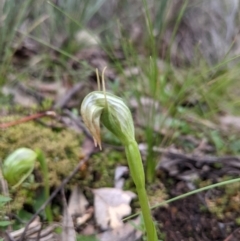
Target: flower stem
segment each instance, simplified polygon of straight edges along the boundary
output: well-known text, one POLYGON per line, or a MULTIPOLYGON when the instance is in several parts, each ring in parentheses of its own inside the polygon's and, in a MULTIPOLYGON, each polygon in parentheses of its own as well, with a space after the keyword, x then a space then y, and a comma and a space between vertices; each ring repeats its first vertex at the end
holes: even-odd
POLYGON ((136 141, 131 141, 125 146, 125 150, 130 170, 133 180, 136 186, 137 191, 142 212, 143 217, 147 235, 147 240, 150 241, 158 241, 157 234, 153 220, 151 214, 145 187, 145 177, 141 156, 136 141))
MULTIPOLYGON (((38 154, 37 158, 40 164, 43 177, 44 185, 44 193, 45 201, 49 198, 50 194, 50 189, 49 182, 48 177, 49 179, 48 171, 48 167, 47 165, 45 156, 43 152, 39 149, 37 151, 36 149, 37 156, 38 154)), ((53 220, 53 217, 50 204, 45 208, 45 212, 47 219, 49 222, 50 224, 53 220)))

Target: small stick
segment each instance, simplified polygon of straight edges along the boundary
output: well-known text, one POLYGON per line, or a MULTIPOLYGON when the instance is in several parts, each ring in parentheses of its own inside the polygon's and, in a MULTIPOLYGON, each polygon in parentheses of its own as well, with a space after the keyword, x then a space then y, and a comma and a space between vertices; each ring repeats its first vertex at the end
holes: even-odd
POLYGON ((85 85, 81 82, 73 86, 73 88, 72 88, 59 100, 54 104, 53 109, 61 109, 66 107, 68 103, 76 93, 78 93, 84 86, 85 85))
POLYGON ((43 225, 43 223, 41 223, 41 227, 40 228, 37 232, 37 237, 36 241, 39 241, 41 236, 41 232, 43 225))
POLYGON ((46 116, 50 116, 55 117, 56 115, 57 114, 53 111, 48 111, 41 113, 37 113, 30 116, 24 117, 18 120, 6 123, 1 123, 0 125, 0 129, 3 129, 13 126, 23 123, 33 120, 46 116))

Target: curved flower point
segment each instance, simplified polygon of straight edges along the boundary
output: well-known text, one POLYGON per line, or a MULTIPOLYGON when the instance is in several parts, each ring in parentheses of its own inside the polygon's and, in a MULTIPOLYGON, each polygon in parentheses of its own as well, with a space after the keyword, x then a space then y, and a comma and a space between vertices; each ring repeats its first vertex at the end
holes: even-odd
POLYGON ((112 94, 105 91, 104 80, 103 81, 103 91, 96 91, 92 92, 85 97, 82 103, 81 108, 81 113, 83 120, 93 137, 95 145, 99 145, 100 149, 101 149, 100 123, 100 122, 110 131, 117 137, 118 137, 123 144, 127 145, 130 141, 135 140, 134 133, 134 127, 131 112, 122 99, 112 94))
MULTIPOLYGON (((99 92, 92 92, 84 98, 84 99, 81 106, 81 114, 84 122, 86 126, 89 130, 93 137, 95 146, 99 145, 99 146, 101 150, 101 146, 100 127, 100 120, 101 114, 103 107, 97 105, 97 99, 99 98, 98 93, 99 92)), ((100 93, 99 93, 100 95, 102 94, 100 93)))
POLYGON ((3 175, 9 184, 13 186, 13 188, 14 188, 20 185, 32 172, 34 168, 35 162, 37 158, 37 154, 33 150, 26 148, 19 148, 12 153, 4 160, 3 165, 3 175))

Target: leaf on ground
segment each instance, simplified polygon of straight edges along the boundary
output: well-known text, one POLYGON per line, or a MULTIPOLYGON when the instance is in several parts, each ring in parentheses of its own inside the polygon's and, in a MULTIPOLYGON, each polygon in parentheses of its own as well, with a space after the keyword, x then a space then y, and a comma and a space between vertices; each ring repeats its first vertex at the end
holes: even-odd
POLYGON ((125 224, 122 226, 113 230, 110 230, 97 235, 98 240, 101 241, 134 241, 139 240, 142 235, 142 232, 135 227, 140 226, 140 217, 138 217, 138 218, 125 224))
MULTIPOLYGON (((36 217, 34 221, 30 224, 25 235, 25 236, 24 240, 28 240, 28 241, 32 240, 47 241, 59 240, 59 239, 58 235, 54 232, 58 225, 58 224, 55 223, 47 226, 47 227, 43 228, 42 229, 43 225, 40 221, 40 217, 36 217)), ((11 237, 11 240, 19 240, 25 229, 25 227, 22 228, 17 230, 16 230, 10 233, 9 232, 9 236, 11 237)))
POLYGON ((0 220, 0 227, 4 227, 8 226, 13 222, 10 221, 5 220, 7 221, 4 220, 0 220))
POLYGON ((76 220, 76 224, 78 227, 87 222, 87 220, 89 220, 92 216, 94 211, 93 208, 94 207, 90 207, 82 216, 77 218, 76 220))
MULTIPOLYGON (((27 237, 29 233, 32 233, 33 229, 36 233, 37 232, 41 229, 41 225, 40 218, 38 215, 30 224, 28 227, 28 230, 26 234, 27 237)), ((11 238, 15 240, 15 239, 19 239, 19 238, 25 230, 25 227, 21 228, 17 230, 13 231, 9 234, 11 238)))
POLYGON ((9 95, 13 96, 13 98, 14 102, 24 107, 29 107, 27 108, 33 107, 37 105, 37 102, 32 96, 24 94, 23 91, 19 90, 19 88, 11 86, 6 86, 8 85, 4 86, 3 86, 2 90, 3 94, 8 96, 9 95))
POLYGON ((225 116, 221 116, 219 120, 223 130, 228 130, 229 127, 232 127, 237 129, 238 131, 240 128, 240 117, 238 116, 227 115, 225 116))
POLYGON ((71 215, 70 215, 67 207, 65 206, 64 208, 63 223, 62 240, 73 241, 77 240, 76 239, 76 234, 73 222, 71 215))
POLYGON ((81 30, 77 32, 75 36, 76 41, 81 44, 86 44, 87 42, 87 46, 95 45, 99 45, 100 41, 100 38, 95 34, 87 30, 81 30))
POLYGON ((122 189, 124 184, 124 180, 123 176, 127 173, 128 173, 128 167, 124 166, 118 166, 118 168, 117 166, 115 170, 114 181, 114 187, 120 189, 122 189))
POLYGON ((101 188, 99 189, 95 189, 93 190, 94 198, 94 202, 95 216, 97 224, 103 229, 113 228, 114 229, 123 225, 122 218, 130 214, 131 213, 131 209, 130 205, 129 205, 132 199, 136 197, 136 194, 130 191, 125 191, 115 188, 101 188))
POLYGON ((87 208, 89 204, 86 198, 82 192, 79 186, 77 185, 76 185, 71 193, 71 194, 68 205, 68 211, 70 216, 82 215, 85 213, 87 208))

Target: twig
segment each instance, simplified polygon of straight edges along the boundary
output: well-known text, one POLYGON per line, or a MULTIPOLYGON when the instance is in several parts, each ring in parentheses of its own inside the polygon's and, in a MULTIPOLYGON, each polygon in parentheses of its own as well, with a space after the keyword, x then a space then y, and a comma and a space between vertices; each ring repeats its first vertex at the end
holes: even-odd
POLYGON ((34 90, 33 90, 25 85, 22 84, 16 81, 15 84, 15 86, 16 84, 19 90, 20 88, 20 92, 21 91, 33 97, 35 98, 33 99, 36 99, 39 104, 45 100, 45 97, 38 92, 34 90))
POLYGON ((92 135, 90 134, 88 130, 78 117, 76 116, 70 111, 66 109, 62 111, 64 112, 63 113, 73 120, 76 124, 83 132, 86 136, 87 138, 92 139, 92 135))
MULTIPOLYGON (((40 218, 38 216, 29 226, 27 231, 26 236, 30 236, 38 232, 41 228, 40 218)), ((24 231, 25 230, 24 226, 23 228, 21 228, 17 230, 13 231, 10 233, 9 234, 11 237, 17 239, 15 240, 19 240, 19 239, 24 231)))
POLYGON ((225 239, 223 240, 226 241, 235 241, 239 240, 240 236, 240 229, 239 228, 237 229, 225 239))
POLYGON ((16 219, 19 223, 24 224, 28 223, 24 220, 20 218, 20 217, 13 213, 9 213, 9 214, 6 215, 11 219, 16 219))
POLYGON ((33 115, 22 118, 18 120, 6 123, 4 123, 0 124, 0 129, 8 128, 9 127, 23 123, 33 120, 46 116, 54 116, 55 118, 56 114, 56 113, 52 111, 45 111, 47 112, 33 114, 33 115))
POLYGON ((63 180, 59 187, 55 189, 53 193, 50 195, 49 199, 45 201, 45 202, 32 217, 28 223, 26 224, 25 229, 21 236, 19 241, 24 241, 24 238, 29 226, 34 219, 44 210, 49 203, 53 200, 56 195, 70 180, 79 170, 82 166, 86 163, 93 153, 93 152, 87 154, 86 155, 79 163, 75 168, 70 174, 70 175, 63 180))
POLYGON ((41 236, 41 232, 43 225, 43 223, 41 223, 41 227, 40 228, 37 232, 37 237, 36 241, 39 241, 41 236))
POLYGON ((56 109, 60 109, 66 107, 66 106, 73 96, 81 90, 84 86, 85 85, 81 82, 79 83, 78 83, 65 94, 65 96, 55 103, 54 107, 52 108, 56 109))
POLYGON ((68 207, 66 198, 63 187, 61 190, 61 193, 63 204, 64 209, 67 209, 68 207))
POLYGON ((165 155, 170 158, 173 159, 181 159, 181 161, 189 161, 204 162, 211 163, 220 162, 224 162, 235 161, 239 162, 239 157, 235 156, 225 156, 221 157, 209 156, 198 156, 185 154, 179 153, 169 152, 165 152, 165 155))

